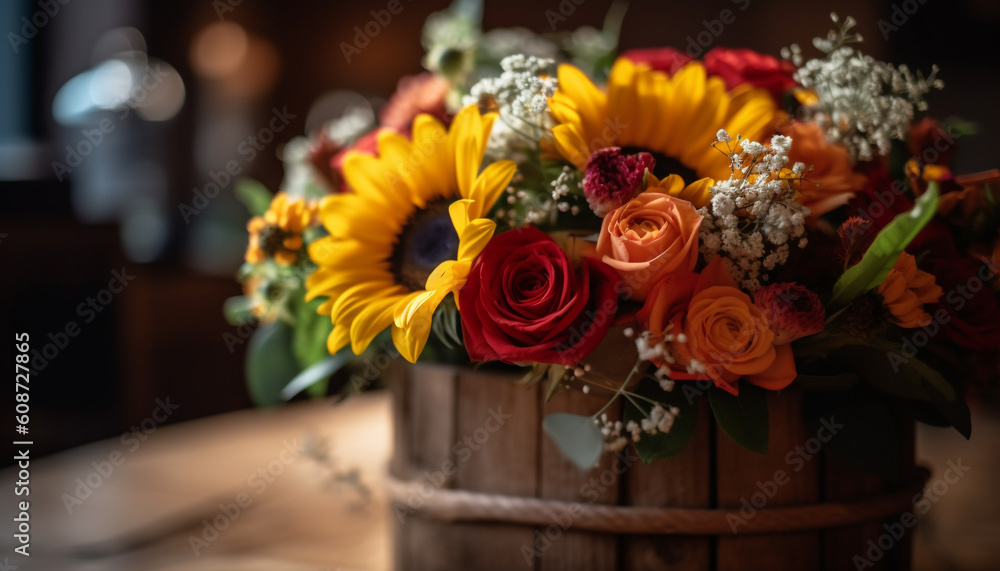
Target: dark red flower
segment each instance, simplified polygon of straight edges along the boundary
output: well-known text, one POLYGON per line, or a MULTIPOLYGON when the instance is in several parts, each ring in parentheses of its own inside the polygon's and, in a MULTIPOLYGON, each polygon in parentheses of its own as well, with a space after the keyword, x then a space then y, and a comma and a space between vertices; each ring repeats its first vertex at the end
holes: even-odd
POLYGON ((582 184, 584 193, 592 210, 599 216, 603 217, 609 212, 618 208, 633 198, 643 190, 643 180, 646 169, 653 170, 656 162, 650 153, 642 152, 631 155, 622 155, 620 147, 606 147, 592 153, 587 163, 582 184))
POLYGON ((704 58, 705 67, 708 74, 722 77, 728 89, 747 83, 770 92, 775 99, 780 99, 782 95, 797 85, 793 77, 795 67, 790 61, 782 60, 747 49, 730 49, 718 47, 709 51, 704 58))
POLYGON ((491 240, 477 260, 459 296, 464 341, 470 358, 475 361, 500 360, 513 363, 531 362, 576 365, 594 350, 604 337, 613 321, 617 310, 620 279, 614 270, 602 262, 589 258, 582 259, 579 270, 575 270, 567 254, 545 233, 532 227, 502 233, 491 240))
POLYGON ((948 165, 955 147, 955 139, 945 131, 935 119, 927 117, 910 127, 908 146, 911 154, 925 164, 948 165))
POLYGON ((826 313, 822 302, 816 294, 804 286, 796 283, 776 283, 765 286, 754 293, 754 303, 763 311, 771 330, 775 335, 773 343, 777 346, 789 343, 803 337, 816 334, 823 330, 826 313))
POLYGON ((621 57, 625 58, 635 63, 640 63, 648 65, 654 70, 663 72, 668 75, 672 75, 693 59, 683 52, 673 48, 667 47, 661 48, 642 48, 629 50, 621 54, 621 57))

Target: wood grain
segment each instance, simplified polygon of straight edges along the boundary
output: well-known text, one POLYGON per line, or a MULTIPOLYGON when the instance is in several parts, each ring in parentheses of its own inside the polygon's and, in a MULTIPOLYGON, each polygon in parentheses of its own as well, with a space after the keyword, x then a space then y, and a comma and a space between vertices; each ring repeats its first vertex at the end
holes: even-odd
MULTIPOLYGON (((706 398, 700 396, 698 424, 692 439, 680 454, 648 465, 637 459, 629 470, 623 502, 628 505, 689 507, 712 507, 712 482, 710 475, 712 470, 714 425, 706 398)), ((712 539, 707 537, 640 536, 623 536, 623 571, 656 571, 667 568, 678 571, 691 571, 708 569, 711 561, 712 539)))
MULTIPOLYGON (((819 501, 819 458, 806 452, 801 463, 786 461, 790 454, 797 455, 814 435, 807 430, 801 411, 803 394, 800 390, 768 394, 770 425, 768 453, 760 454, 742 448, 718 429, 716 436, 716 459, 717 499, 719 507, 740 508, 744 501, 753 503, 755 496, 768 506, 785 506, 819 501), (788 477, 785 485, 775 484, 781 477, 778 471, 788 477)), ((717 567, 719 571, 748 571, 760 569, 814 569, 820 565, 820 548, 818 534, 811 532, 795 532, 763 536, 740 536, 738 528, 732 536, 719 537, 717 541, 717 567)))
MULTIPOLYGON (((574 502, 581 506, 593 504, 618 504, 620 481, 634 461, 626 456, 624 462, 614 455, 604 454, 596 467, 584 472, 566 459, 547 435, 541 434, 539 497, 574 502)), ((543 543, 546 548, 541 555, 539 568, 545 571, 576 571, 582 569, 601 569, 611 571, 618 569, 619 538, 615 535, 572 530, 573 513, 553 514, 553 524, 541 530, 549 541, 543 543)), ((544 393, 541 393, 543 415, 560 412, 587 415, 595 413, 606 403, 609 396, 604 390, 588 394, 576 389, 562 389, 553 394, 548 403, 544 403, 544 393)), ((617 420, 619 407, 611 406, 608 419, 617 420)))

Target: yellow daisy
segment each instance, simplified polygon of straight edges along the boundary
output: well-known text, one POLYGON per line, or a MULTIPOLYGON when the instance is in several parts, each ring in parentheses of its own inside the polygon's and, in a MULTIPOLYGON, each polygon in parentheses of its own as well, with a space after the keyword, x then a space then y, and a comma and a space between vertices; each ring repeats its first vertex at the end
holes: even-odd
POLYGON ((492 236, 497 224, 483 217, 507 187, 516 169, 513 161, 497 161, 478 172, 496 114, 481 115, 474 105, 461 110, 448 130, 429 114, 415 118, 411 140, 388 130, 378 136, 378 156, 350 152, 344 163, 344 177, 353 192, 327 197, 321 207, 320 218, 330 235, 310 244, 309 254, 319 267, 307 280, 307 300, 323 295, 329 299, 318 308, 320 313, 330 315, 334 326, 327 345, 332 354, 350 343, 355 354, 361 353, 378 333, 390 326, 394 344, 407 361, 414 362, 428 341, 434 311, 448 293, 457 292, 466 281, 473 262, 492 236))
MULTIPOLYGON (((559 66, 558 89, 551 99, 550 108, 559 125, 553 129, 555 149, 566 159, 583 171, 592 151, 609 146, 622 147, 625 152, 645 151, 654 155, 658 176, 677 174, 687 179, 729 179, 729 161, 719 159, 718 151, 711 146, 720 128, 755 141, 767 141, 781 115, 767 92, 744 84, 728 92, 721 77, 707 77, 701 62, 690 62, 671 77, 620 57, 611 70, 606 91, 595 86, 583 72, 570 65, 559 66)), ((697 191, 705 190, 715 182, 697 183, 697 191)), ((680 191, 686 187, 672 181, 670 185, 680 191)))
POLYGON ((315 220, 317 210, 314 203, 309 203, 302 199, 291 199, 283 192, 275 195, 268 209, 263 216, 254 216, 247 225, 250 236, 247 250, 245 254, 245 260, 250 263, 259 263, 271 256, 279 265, 289 266, 297 261, 303 244, 302 234, 315 220))

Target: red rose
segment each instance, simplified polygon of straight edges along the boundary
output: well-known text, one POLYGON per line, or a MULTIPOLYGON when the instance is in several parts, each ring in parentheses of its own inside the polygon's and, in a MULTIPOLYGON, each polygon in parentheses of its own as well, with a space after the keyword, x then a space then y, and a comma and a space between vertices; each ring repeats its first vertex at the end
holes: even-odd
POLYGON ((477 361, 500 360, 515 363, 531 362, 576 365, 596 348, 608 331, 617 310, 620 279, 614 270, 602 262, 589 258, 583 258, 579 270, 575 270, 567 254, 545 233, 532 227, 503 233, 493 238, 483 250, 459 296, 464 341, 471 359, 477 361))
POLYGON ((679 69, 692 60, 692 58, 683 52, 669 47, 661 48, 645 48, 628 50, 620 55, 625 58, 635 63, 646 64, 656 71, 664 72, 668 75, 674 75, 679 69))
POLYGON ((779 99, 786 92, 796 86, 793 76, 795 69, 791 62, 782 60, 747 49, 730 49, 718 47, 711 50, 703 57, 707 74, 721 76, 729 89, 747 83, 770 92, 775 99, 779 99))

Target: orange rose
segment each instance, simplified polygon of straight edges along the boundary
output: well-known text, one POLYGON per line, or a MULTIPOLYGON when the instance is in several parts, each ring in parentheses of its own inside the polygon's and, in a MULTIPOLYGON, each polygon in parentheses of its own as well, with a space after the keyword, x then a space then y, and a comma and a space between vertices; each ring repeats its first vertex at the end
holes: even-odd
POLYGON ((801 162, 805 164, 807 169, 813 165, 814 170, 806 174, 807 180, 800 185, 801 203, 809 208, 813 217, 818 217, 847 203, 858 192, 864 187, 867 177, 853 171, 845 147, 827 144, 822 129, 816 124, 796 121, 781 129, 782 134, 789 136, 793 139, 792 147, 788 154, 790 163, 801 162))
POLYGON ((680 270, 692 272, 697 262, 698 250, 698 234, 702 218, 690 202, 659 192, 650 191, 641 194, 608 214, 604 219, 597 245, 597 253, 605 263, 615 269, 622 278, 633 300, 645 301, 652 286, 668 274, 680 270))
POLYGON ((677 274, 669 276, 654 287, 638 316, 640 322, 655 340, 666 341, 676 362, 670 365, 679 371, 672 376, 679 379, 709 378, 719 387, 733 394, 739 393, 737 383, 740 379, 769 390, 779 390, 789 385, 797 375, 790 345, 774 346, 775 337, 762 310, 754 305, 751 298, 737 288, 721 257, 715 257, 700 274, 677 274))

